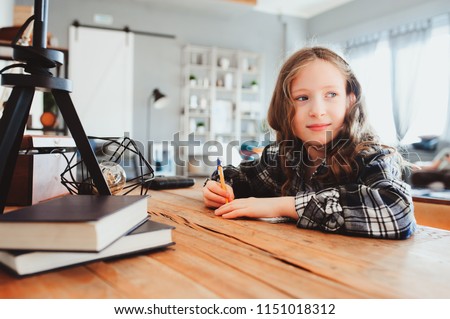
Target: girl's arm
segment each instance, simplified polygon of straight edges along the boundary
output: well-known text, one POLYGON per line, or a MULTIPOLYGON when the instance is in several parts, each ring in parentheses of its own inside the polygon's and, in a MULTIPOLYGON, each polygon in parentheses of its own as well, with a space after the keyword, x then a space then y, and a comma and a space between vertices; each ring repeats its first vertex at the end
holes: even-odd
MULTIPOLYGON (((244 161, 237 167, 229 165, 225 166, 223 170, 226 184, 232 187, 233 195, 237 198, 245 198, 253 196, 258 197, 274 197, 280 195, 282 182, 278 181, 284 177, 281 171, 279 163, 278 152, 278 146, 274 144, 266 146, 260 158, 252 160, 244 161)), ((219 181, 219 177, 216 170, 211 176, 211 180, 215 181, 219 181)))
POLYGON ((295 209, 295 197, 291 196, 285 196, 283 197, 259 198, 253 197, 238 199, 221 206, 214 211, 216 215, 226 218, 236 218, 240 217, 263 218, 288 217, 295 220, 299 218, 295 209))
POLYGON ((413 205, 410 193, 410 186, 399 179, 399 171, 392 163, 392 157, 382 155, 373 158, 364 168, 358 183, 347 184, 334 188, 330 188, 317 192, 308 192, 298 193, 295 200, 296 211, 299 217, 297 227, 320 229, 324 231, 341 233, 351 235, 378 238, 401 239, 409 238, 415 230, 416 224, 413 212, 413 205))

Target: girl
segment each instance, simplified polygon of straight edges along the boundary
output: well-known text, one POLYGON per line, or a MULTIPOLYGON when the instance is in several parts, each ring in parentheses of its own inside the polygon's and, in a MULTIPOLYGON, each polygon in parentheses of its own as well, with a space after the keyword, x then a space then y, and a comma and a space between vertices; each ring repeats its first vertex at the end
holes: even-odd
POLYGON ((416 226, 409 186, 401 180, 402 157, 392 148, 380 145, 368 124, 366 112, 363 106, 360 85, 348 64, 334 52, 326 48, 315 47, 301 49, 287 60, 280 71, 268 112, 268 123, 276 132, 276 142, 266 147, 258 160, 244 161, 237 167, 225 166, 226 191, 219 186, 217 172, 213 173, 211 181, 207 181, 203 190, 204 203, 208 207, 216 208, 215 214, 224 218, 250 217, 255 218, 289 217, 297 221, 297 227, 314 229, 343 234, 378 238, 405 239, 411 236, 416 226))

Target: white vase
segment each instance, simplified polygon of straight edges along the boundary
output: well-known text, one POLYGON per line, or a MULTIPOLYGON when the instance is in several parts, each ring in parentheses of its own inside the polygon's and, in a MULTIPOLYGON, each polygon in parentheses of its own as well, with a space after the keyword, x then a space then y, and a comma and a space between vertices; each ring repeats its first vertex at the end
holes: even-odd
POLYGON ((205 126, 197 126, 197 133, 202 134, 206 133, 205 132, 205 126))
POLYGON ((227 89, 232 89, 233 85, 233 74, 231 73, 227 73, 226 75, 225 73, 224 82, 224 87, 227 89))
POLYGON ((195 95, 191 95, 190 98, 189 106, 192 108, 197 108, 198 106, 198 97, 195 95))
POLYGON ((219 65, 223 70, 227 70, 229 68, 230 64, 230 60, 226 58, 223 57, 219 59, 219 65))

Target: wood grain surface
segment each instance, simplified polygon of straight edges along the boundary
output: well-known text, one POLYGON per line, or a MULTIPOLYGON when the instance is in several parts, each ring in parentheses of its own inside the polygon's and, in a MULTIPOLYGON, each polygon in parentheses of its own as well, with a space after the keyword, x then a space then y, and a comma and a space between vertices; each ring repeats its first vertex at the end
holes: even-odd
POLYGON ((421 226, 412 238, 402 241, 368 239, 323 233, 319 231, 298 229, 293 223, 273 224, 263 221, 246 219, 228 220, 215 216, 212 210, 205 208, 202 201, 201 182, 191 188, 150 192, 148 208, 153 220, 175 226, 174 235, 175 245, 166 249, 115 260, 95 262, 20 278, 1 268, 0 273, 0 298, 450 298, 450 231, 421 226))

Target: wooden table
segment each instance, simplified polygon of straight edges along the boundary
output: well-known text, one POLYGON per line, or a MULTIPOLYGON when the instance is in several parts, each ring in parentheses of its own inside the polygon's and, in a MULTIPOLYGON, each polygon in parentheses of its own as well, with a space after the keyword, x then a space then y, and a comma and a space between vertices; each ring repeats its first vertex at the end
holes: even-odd
POLYGON ((0 298, 450 298, 450 232, 422 226, 412 238, 402 241, 366 239, 323 233, 319 231, 297 229, 294 224, 275 224, 253 220, 226 220, 216 216, 202 205, 201 186, 197 185, 193 188, 150 192, 149 209, 154 220, 176 226, 174 237, 176 244, 165 250, 117 260, 96 262, 21 278, 16 277, 3 269, 0 270, 0 298))

